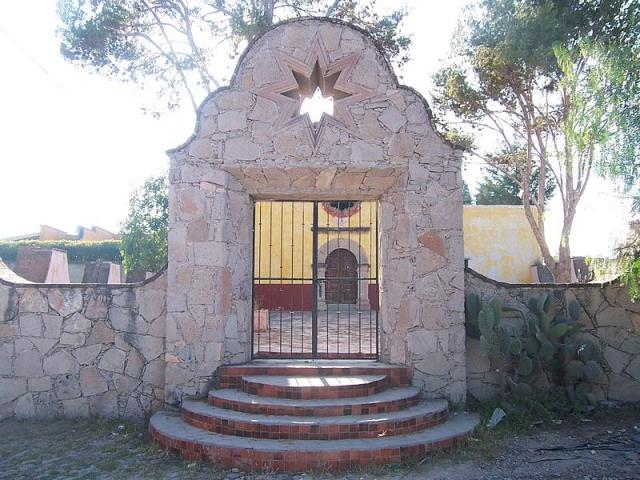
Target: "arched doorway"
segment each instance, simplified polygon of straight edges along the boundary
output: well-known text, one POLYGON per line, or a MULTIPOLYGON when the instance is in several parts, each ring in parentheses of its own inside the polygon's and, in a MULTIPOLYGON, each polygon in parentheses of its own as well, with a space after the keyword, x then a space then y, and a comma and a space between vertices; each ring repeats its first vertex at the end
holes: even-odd
POLYGON ((329 304, 356 304, 358 299, 358 262, 355 256, 351 251, 339 247, 328 254, 325 264, 326 272, 326 282, 325 301, 329 304))

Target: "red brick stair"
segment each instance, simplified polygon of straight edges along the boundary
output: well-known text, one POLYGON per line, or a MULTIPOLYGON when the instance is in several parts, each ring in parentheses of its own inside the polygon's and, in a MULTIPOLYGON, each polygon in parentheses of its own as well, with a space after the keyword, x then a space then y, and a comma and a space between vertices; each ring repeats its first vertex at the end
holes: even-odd
POLYGON ((419 459, 434 449, 445 449, 462 442, 478 423, 478 417, 470 414, 450 414, 445 400, 421 400, 419 390, 410 386, 411 369, 372 362, 270 362, 262 361, 240 366, 222 366, 219 372, 220 384, 227 387, 211 391, 207 401, 184 401, 180 415, 160 411, 152 417, 149 428, 154 441, 188 459, 200 459, 246 470, 303 471, 317 469, 330 470, 419 459))
POLYGON ((305 400, 320 399, 339 399, 366 396, 381 392, 387 388, 390 379, 385 375, 327 376, 284 376, 260 375, 258 376, 242 376, 240 380, 240 388, 243 392, 264 397, 284 398, 305 400))
POLYGON ((409 408, 420 402, 420 390, 413 387, 406 387, 402 388, 391 388, 380 393, 364 397, 356 397, 341 399, 311 400, 293 400, 253 396, 237 390, 227 389, 213 390, 209 393, 208 402, 213 406, 225 409, 248 413, 260 413, 268 415, 301 416, 313 416, 317 417, 351 415, 364 415, 378 413, 388 413, 409 408))

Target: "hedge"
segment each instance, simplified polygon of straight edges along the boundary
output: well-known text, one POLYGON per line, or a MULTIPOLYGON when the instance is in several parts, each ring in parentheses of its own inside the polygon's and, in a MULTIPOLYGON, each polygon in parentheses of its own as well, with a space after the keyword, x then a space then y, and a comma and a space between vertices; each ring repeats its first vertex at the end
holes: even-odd
POLYGON ((120 252, 120 240, 92 241, 57 240, 53 241, 25 240, 23 241, 0 241, 0 258, 5 262, 15 262, 17 254, 17 249, 22 246, 49 249, 53 248, 67 251, 68 263, 84 263, 99 260, 108 261, 116 263, 122 263, 122 258, 120 252))

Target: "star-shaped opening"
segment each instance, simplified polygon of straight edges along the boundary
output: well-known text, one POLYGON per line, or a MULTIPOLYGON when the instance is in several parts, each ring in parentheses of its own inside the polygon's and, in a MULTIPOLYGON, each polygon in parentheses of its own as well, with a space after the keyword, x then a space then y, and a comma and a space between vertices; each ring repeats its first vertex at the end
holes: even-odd
POLYGON ((352 54, 332 63, 319 34, 314 40, 305 60, 300 60, 278 50, 274 56, 282 75, 281 79, 256 90, 257 95, 274 101, 280 107, 280 114, 274 125, 277 131, 302 123, 307 129, 310 143, 315 150, 319 144, 327 125, 343 129, 355 136, 359 136, 355 121, 348 107, 372 97, 375 92, 351 81, 350 75, 361 54, 352 54), (321 107, 313 107, 314 112, 306 108, 307 104, 314 96, 325 104, 321 107))
POLYGON ((324 97, 320 89, 318 87, 312 97, 303 97, 300 108, 300 115, 308 114, 311 120, 314 124, 320 121, 323 115, 333 115, 333 97, 324 97))
POLYGON ((293 99, 298 102, 298 108, 292 117, 308 113, 314 125, 322 118, 322 114, 333 115, 333 102, 351 96, 351 94, 336 88, 336 83, 342 71, 337 72, 324 76, 320 63, 316 61, 310 75, 306 76, 302 73, 292 69, 292 73, 297 85, 297 86, 280 94, 293 99))

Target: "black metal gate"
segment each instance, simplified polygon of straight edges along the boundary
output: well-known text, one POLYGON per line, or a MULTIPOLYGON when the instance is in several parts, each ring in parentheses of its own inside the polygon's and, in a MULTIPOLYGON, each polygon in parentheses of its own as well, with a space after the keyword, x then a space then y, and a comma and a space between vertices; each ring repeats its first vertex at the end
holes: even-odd
POLYGON ((254 239, 252 313, 252 350, 254 358, 295 358, 376 359, 378 355, 378 234, 377 203, 372 201, 261 201, 254 203, 254 239))

